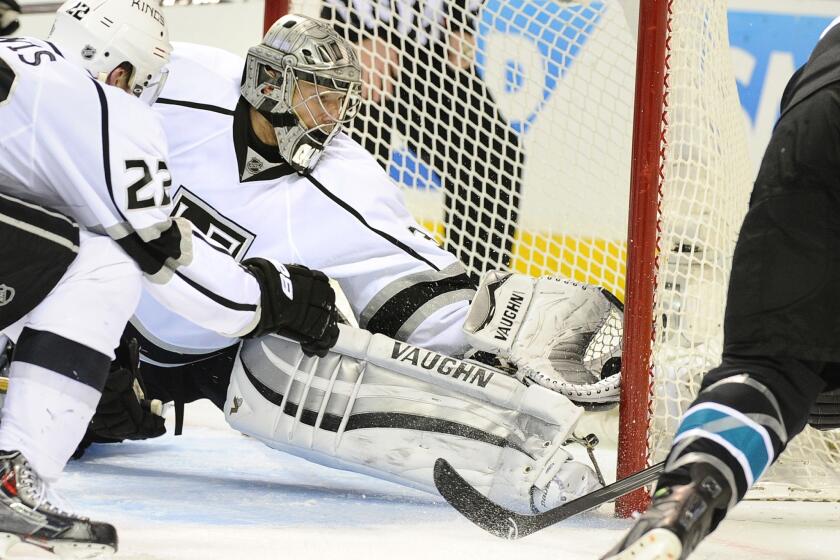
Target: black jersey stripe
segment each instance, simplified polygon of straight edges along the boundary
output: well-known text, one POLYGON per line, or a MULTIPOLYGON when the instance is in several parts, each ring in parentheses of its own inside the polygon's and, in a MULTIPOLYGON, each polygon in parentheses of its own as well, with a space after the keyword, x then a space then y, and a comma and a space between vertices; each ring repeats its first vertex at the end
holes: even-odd
POLYGON ((230 116, 234 116, 234 111, 232 110, 213 105, 195 102, 165 98, 158 98, 155 103, 171 105, 181 106, 198 110, 208 111, 230 116))
POLYGON ((99 391, 103 388, 109 372, 110 357, 80 343, 50 332, 37 330, 25 327, 19 337, 15 348, 13 360, 38 366, 87 385, 99 391))
MULTIPOLYGON (((350 414, 344 431, 360 429, 381 428, 402 429, 445 434, 462 437, 500 447, 509 447, 532 457, 525 449, 513 442, 480 429, 453 421, 415 414, 396 412, 365 412, 367 413, 350 414)), ((277 407, 282 406, 283 395, 270 388, 257 379, 242 359, 240 353, 240 362, 248 379, 262 396, 277 407)), ((343 416, 324 412, 321 422, 317 427, 330 432, 338 432, 343 416)), ((318 410, 304 409, 301 413, 301 423, 315 428, 318 415, 318 410)), ((282 411, 286 416, 297 416, 299 404, 287 402, 282 411)))
POLYGON ((109 196, 115 209, 122 219, 127 223, 128 221, 116 201, 114 196, 110 165, 110 148, 109 125, 109 112, 107 100, 104 90, 98 81, 92 79, 100 101, 101 119, 101 134, 103 161, 103 168, 105 181, 109 196))
POLYGON ((424 282, 419 282, 400 291, 382 305, 362 327, 374 333, 380 333, 395 339, 401 328, 413 315, 434 298, 450 293, 463 290, 475 290, 475 285, 465 272, 459 275, 439 280, 424 282))
MULTIPOLYGON (((73 247, 78 251, 79 239, 79 228, 74 220, 56 211, 12 196, 0 194, 0 215, 9 217, 44 231, 67 241, 67 246, 73 247)), ((48 236, 30 231, 42 237, 48 236)))
POLYGON ((386 240, 401 250, 424 263, 436 271, 441 271, 440 267, 421 255, 414 249, 387 233, 375 228, 368 223, 361 214, 340 198, 330 191, 321 183, 310 174, 304 176, 320 191, 326 196, 353 216, 368 229, 386 240))

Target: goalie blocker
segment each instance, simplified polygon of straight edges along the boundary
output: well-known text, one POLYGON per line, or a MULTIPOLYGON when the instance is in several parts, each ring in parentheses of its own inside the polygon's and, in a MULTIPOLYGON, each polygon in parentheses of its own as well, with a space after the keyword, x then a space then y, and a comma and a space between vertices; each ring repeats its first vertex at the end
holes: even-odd
POLYGON ((244 342, 233 370, 224 409, 230 425, 272 447, 325 465, 368 474, 434 493, 433 470, 436 458, 443 457, 489 498, 520 510, 527 506, 550 507, 592 489, 595 485, 591 469, 573 461, 563 446, 583 411, 563 396, 537 385, 527 386, 513 377, 481 364, 460 360, 376 334, 342 325, 337 345, 323 358, 305 357, 299 345, 274 335, 244 342))

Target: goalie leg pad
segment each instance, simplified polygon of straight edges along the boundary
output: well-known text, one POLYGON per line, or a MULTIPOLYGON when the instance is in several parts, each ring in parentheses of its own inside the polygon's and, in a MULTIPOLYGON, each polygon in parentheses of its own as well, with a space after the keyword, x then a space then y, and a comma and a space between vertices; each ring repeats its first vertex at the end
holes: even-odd
MULTIPOLYGON (((434 492, 432 473, 435 460, 443 456, 493 499, 521 509, 527 506, 531 486, 545 487, 569 457, 562 447, 582 412, 561 395, 537 386, 527 387, 500 372, 491 372, 514 383, 517 388, 506 398, 525 406, 505 407, 453 390, 452 375, 414 371, 418 378, 398 370, 416 367, 400 359, 401 353, 419 348, 401 346, 394 358, 396 340, 343 326, 338 344, 324 358, 304 357, 299 345, 274 335, 244 342, 234 368, 225 406, 226 418, 233 427, 273 447, 325 465, 367 474, 434 492), (432 383, 436 376, 449 382, 432 383), (386 353, 376 353, 390 346, 386 353)), ((477 366, 449 358, 452 371, 477 366)), ((475 386, 456 379, 469 392, 475 386)), ((426 365, 436 358, 426 355, 426 365)))

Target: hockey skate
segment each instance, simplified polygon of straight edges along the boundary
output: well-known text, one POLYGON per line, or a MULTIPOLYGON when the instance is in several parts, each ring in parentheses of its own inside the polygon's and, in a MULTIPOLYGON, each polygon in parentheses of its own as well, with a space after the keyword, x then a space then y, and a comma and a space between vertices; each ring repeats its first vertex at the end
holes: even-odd
POLYGON ((648 510, 640 516, 625 538, 601 560, 682 560, 687 558, 705 536, 713 530, 724 516, 728 506, 731 494, 729 486, 717 470, 703 463, 691 465, 691 480, 683 485, 666 486, 658 489, 648 510))
POLYGON ((62 558, 75 559, 93 558, 114 553, 117 549, 117 536, 115 528, 109 524, 96 522, 64 511, 48 501, 46 485, 29 465, 23 455, 16 451, 0 451, 0 557, 5 558, 10 548, 22 541, 55 553, 62 558))

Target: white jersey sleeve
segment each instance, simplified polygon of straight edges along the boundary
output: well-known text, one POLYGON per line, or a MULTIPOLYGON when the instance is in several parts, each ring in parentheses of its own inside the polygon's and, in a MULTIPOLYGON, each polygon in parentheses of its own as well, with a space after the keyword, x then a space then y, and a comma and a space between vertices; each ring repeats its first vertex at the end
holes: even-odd
POLYGON ((50 43, 28 38, 13 38, 0 42, 0 59, 12 84, 0 109, 0 120, 9 134, 0 139, 6 156, 0 164, 0 183, 5 191, 70 214, 89 230, 110 235, 137 263, 148 279, 149 291, 170 309, 207 328, 232 336, 250 332, 259 318, 260 289, 256 279, 230 257, 204 240, 186 219, 170 216, 172 205, 170 191, 173 180, 166 162, 166 140, 157 116, 148 106, 122 91, 91 79, 84 71, 64 61, 59 52, 50 43))
POLYGON ((322 263, 325 272, 338 280, 357 316, 360 326, 368 330, 454 355, 462 354, 469 346, 461 328, 476 287, 457 258, 437 245, 433 238, 409 213, 399 189, 371 156, 357 143, 345 135, 339 135, 328 148, 315 170, 307 178, 322 196, 330 199, 335 208, 336 229, 333 243, 343 244, 342 250, 332 257, 333 263, 322 263))

